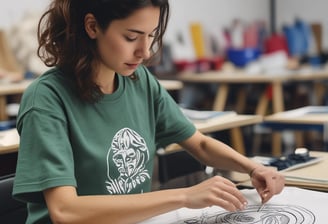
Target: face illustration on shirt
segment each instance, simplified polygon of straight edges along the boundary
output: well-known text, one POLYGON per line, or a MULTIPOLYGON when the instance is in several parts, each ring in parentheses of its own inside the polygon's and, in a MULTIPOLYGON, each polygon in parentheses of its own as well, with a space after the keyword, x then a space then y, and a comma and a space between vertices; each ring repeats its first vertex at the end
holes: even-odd
POLYGON ((136 132, 128 128, 125 128, 118 131, 114 137, 110 148, 107 155, 107 165, 108 169, 107 174, 108 179, 106 182, 106 187, 110 194, 125 194, 130 192, 136 188, 144 182, 150 179, 150 175, 148 171, 145 166, 149 159, 149 153, 148 148, 144 139, 136 132))
POLYGON ((123 141, 123 143, 121 143, 121 149, 116 152, 115 153, 113 156, 113 160, 116 165, 118 168, 119 173, 124 177, 124 176, 127 177, 131 175, 134 171, 136 167, 137 160, 136 155, 139 152, 136 152, 134 148, 129 148, 129 145, 126 146, 123 141))

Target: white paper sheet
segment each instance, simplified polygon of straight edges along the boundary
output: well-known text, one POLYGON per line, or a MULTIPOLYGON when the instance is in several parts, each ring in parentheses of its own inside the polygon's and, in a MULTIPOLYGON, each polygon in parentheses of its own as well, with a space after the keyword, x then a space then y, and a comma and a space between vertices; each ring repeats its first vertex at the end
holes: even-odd
POLYGON ((141 223, 144 224, 212 224, 216 223, 227 224, 259 224, 263 223, 270 224, 328 224, 328 193, 308 190, 292 187, 285 187, 282 193, 273 197, 263 208, 259 213, 257 211, 260 205, 260 199, 255 190, 241 190, 248 199, 249 204, 247 209, 239 212, 228 212, 219 207, 214 206, 202 209, 192 209, 182 208, 150 219, 141 223))
POLYGON ((19 144, 19 136, 17 131, 14 127, 13 129, 6 130, 4 131, 0 131, 0 146, 9 146, 17 144, 19 144))
POLYGON ((234 111, 214 111, 202 110, 204 111, 198 110, 193 110, 184 108, 180 108, 184 115, 188 118, 194 122, 201 121, 208 121, 208 120, 224 116, 225 119, 228 116, 234 116, 238 114, 234 111))

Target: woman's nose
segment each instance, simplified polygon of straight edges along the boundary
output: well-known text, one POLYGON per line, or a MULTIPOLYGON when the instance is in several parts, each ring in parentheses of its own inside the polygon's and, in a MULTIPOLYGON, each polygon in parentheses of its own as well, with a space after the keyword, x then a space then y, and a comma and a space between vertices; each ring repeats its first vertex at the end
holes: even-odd
POLYGON ((137 50, 136 51, 136 56, 144 59, 148 59, 150 56, 150 48, 151 42, 150 44, 148 40, 143 40, 139 45, 137 50))

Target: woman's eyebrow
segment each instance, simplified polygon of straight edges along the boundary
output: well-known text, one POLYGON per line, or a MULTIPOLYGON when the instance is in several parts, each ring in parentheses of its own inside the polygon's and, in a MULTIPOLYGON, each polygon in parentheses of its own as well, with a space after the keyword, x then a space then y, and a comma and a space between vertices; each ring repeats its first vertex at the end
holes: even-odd
POLYGON ((145 34, 145 32, 139 30, 131 29, 126 29, 130 32, 132 32, 140 34, 145 34))
MULTIPOLYGON (((143 31, 138 30, 134 29, 127 29, 127 31, 136 33, 141 34, 145 34, 145 32, 143 31)), ((156 27, 151 33, 155 32, 158 28, 156 27)))

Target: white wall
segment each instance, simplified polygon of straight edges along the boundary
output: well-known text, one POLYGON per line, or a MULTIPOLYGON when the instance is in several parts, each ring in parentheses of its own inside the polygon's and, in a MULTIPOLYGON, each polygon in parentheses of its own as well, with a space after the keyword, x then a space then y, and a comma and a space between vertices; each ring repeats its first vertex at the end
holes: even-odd
MULTIPOLYGON (((268 18, 268 5, 267 0, 192 0, 170 0, 172 12, 169 29, 169 32, 173 31, 179 28, 179 27, 187 25, 191 21, 199 21, 208 26, 218 27, 229 24, 232 18, 237 17, 247 20, 251 20, 259 18, 268 18), (247 4, 243 3, 247 2, 247 4)), ((0 0, 1 5, 0 12, 0 28, 7 28, 21 19, 26 11, 33 11, 42 10, 49 4, 50 0, 13 0, 9 1, 5 0, 0 0)))
POLYGON ((188 26, 190 22, 201 22, 205 27, 213 29, 218 29, 230 25, 231 21, 235 18, 239 18, 249 22, 259 19, 269 20, 269 5, 267 0, 170 0, 171 8, 171 18, 170 23, 168 29, 168 34, 182 27, 188 26))
POLYGON ((0 0, 0 29, 8 29, 14 24, 20 21, 23 17, 26 12, 43 11, 50 1, 51 0, 9 0, 11 1, 5 0, 0 0))
MULTIPOLYGON (((263 20, 268 23, 269 19, 269 5, 267 0, 242 0, 170 0, 171 7, 170 20, 165 38, 166 42, 170 43, 174 59, 185 59, 189 58, 192 59, 195 57, 192 44, 189 27, 191 22, 197 22, 201 24, 205 33, 210 35, 218 40, 222 38, 222 30, 226 27, 230 27, 234 19, 240 19, 247 24, 259 20, 263 20), (183 38, 183 44, 179 41, 178 34, 183 38)), ((205 48, 209 49, 210 45, 205 48)))
POLYGON ((290 23, 294 22, 295 17, 299 17, 308 21, 315 22, 328 22, 327 12, 328 8, 328 0, 276 0, 277 6, 276 4, 277 16, 277 25, 281 25, 285 23, 290 23))
MULTIPOLYGON (((249 21, 257 19, 264 19, 269 20, 269 0, 170 0, 172 12, 167 35, 168 39, 177 30, 185 26, 192 21, 198 21, 211 29, 219 29, 230 24, 232 19, 237 17, 249 21)), ((328 48, 328 19, 327 14, 328 4, 328 0, 276 0, 277 4, 277 28, 279 29, 283 23, 291 23, 296 16, 304 19, 310 21, 323 23, 325 36, 324 37, 325 46, 328 48)), ((1 5, 0 12, 0 29, 6 29, 21 19, 26 11, 43 10, 51 0, 0 0, 1 5)))

